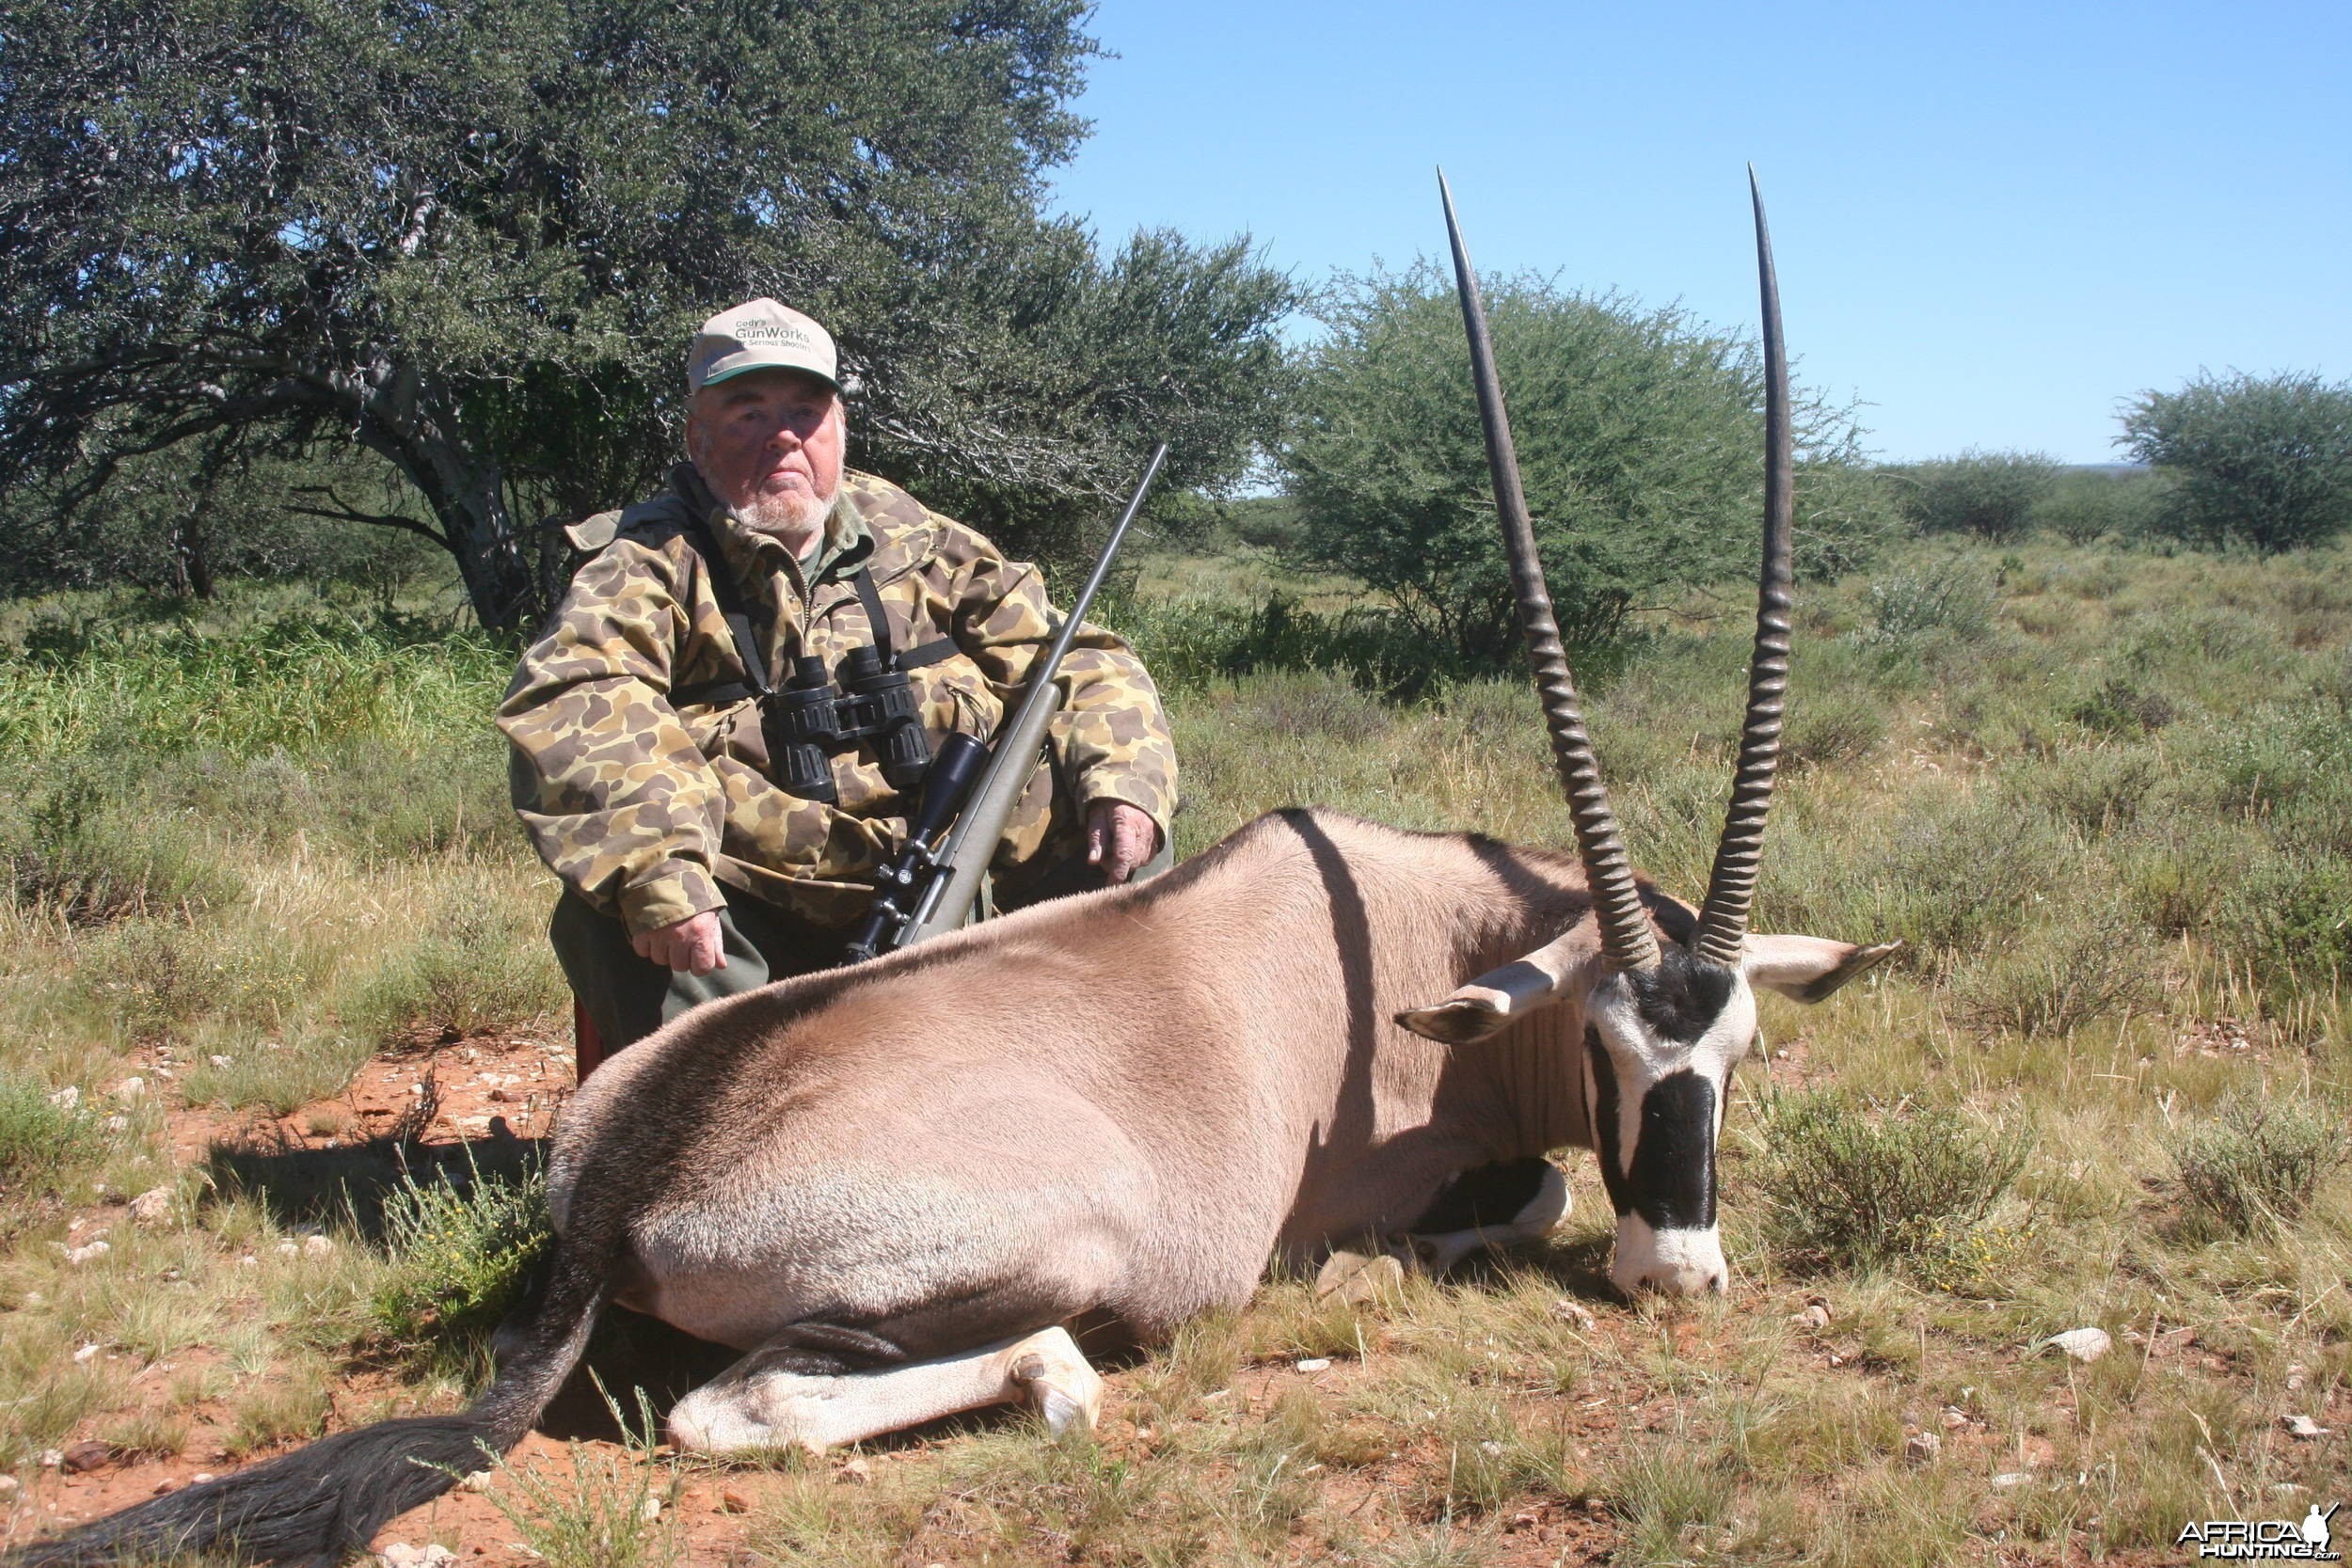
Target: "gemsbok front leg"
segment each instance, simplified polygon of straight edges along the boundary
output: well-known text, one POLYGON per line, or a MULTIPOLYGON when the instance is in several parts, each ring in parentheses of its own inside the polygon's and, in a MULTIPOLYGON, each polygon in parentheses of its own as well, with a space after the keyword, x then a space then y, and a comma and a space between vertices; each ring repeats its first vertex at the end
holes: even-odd
POLYGON ((793 1370, 803 1363, 797 1339, 760 1347, 675 1405, 668 1418, 668 1436, 682 1450, 717 1455, 798 1447, 819 1452, 967 1411, 1025 1401, 1057 1436, 1075 1427, 1091 1431, 1100 1416, 1105 1386, 1065 1328, 1057 1326, 957 1354, 876 1370, 828 1373, 793 1370))

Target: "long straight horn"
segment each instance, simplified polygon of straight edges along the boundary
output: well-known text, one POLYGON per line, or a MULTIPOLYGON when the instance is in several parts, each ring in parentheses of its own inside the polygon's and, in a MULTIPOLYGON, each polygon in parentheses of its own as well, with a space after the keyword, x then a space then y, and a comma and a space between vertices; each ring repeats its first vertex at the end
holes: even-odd
POLYGON ((1604 961, 1614 970, 1645 970, 1659 965, 1659 949, 1597 770, 1536 550, 1478 285, 1461 235, 1449 188, 1440 170, 1440 187, 1493 483, 1523 632, 1560 778, 1564 785, 1602 939, 1604 961))
POLYGON ((1781 743, 1790 648, 1793 446, 1788 373, 1776 277, 1760 186, 1749 166, 1758 257, 1767 390, 1765 513, 1761 576, 1748 701, 1732 796, 1692 948, 1699 957, 1724 967, 1737 966, 1749 921, 1781 743))

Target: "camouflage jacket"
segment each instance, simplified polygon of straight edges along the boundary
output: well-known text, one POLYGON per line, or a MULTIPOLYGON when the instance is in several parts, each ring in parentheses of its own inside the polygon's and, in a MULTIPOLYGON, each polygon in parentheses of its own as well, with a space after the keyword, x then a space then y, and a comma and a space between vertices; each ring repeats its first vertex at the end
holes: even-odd
MULTIPOLYGON (((847 925, 869 907, 873 870, 900 845, 905 806, 869 758, 854 751, 834 759, 838 806, 788 796, 771 783, 757 706, 751 699, 704 704, 685 700, 696 687, 741 681, 743 664, 705 570, 731 569, 767 630, 769 670, 788 674, 792 656, 818 655, 830 671, 848 651, 875 641, 852 580, 860 564, 869 568, 898 651, 950 637, 959 652, 909 673, 933 748, 949 730, 989 738, 1050 638, 1054 616, 1034 566, 1007 561, 988 540, 876 477, 845 473, 844 531, 824 546, 813 584, 781 542, 739 524, 682 465, 666 493, 617 515, 616 537, 580 568, 548 629, 526 653, 495 721, 510 741, 513 802, 543 859, 569 887, 639 933, 722 905, 722 882, 824 926, 847 925), (701 508, 725 561, 707 562, 683 534, 701 508)), ((1167 833, 1176 802, 1174 753, 1166 717, 1148 674, 1121 640, 1090 625, 1082 626, 1057 675, 1066 705, 1053 723, 1051 753, 1016 810, 995 859, 1001 870, 1072 848, 1087 804, 1107 798, 1138 806, 1167 833)))

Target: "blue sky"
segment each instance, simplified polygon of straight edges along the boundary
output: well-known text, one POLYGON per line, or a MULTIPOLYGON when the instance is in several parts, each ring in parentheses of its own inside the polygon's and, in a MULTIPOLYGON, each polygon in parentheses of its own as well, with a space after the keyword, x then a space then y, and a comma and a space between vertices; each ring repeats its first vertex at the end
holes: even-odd
POLYGON ((1428 5, 1104 0, 1092 31, 1121 57, 1096 62, 1079 109, 1096 121, 1091 140, 1055 178, 1057 201, 1113 243, 1138 225, 1168 225, 1202 241, 1246 231, 1303 281, 1443 250, 1432 166, 1445 166, 1481 272, 1540 268, 1579 288, 1621 288, 1652 304, 1677 300, 1710 324, 1751 326, 1756 309, 1742 168, 1753 158, 1765 184, 1799 378, 1861 400, 1872 448, 1897 461, 1979 447, 2041 449, 2070 462, 2113 461, 2118 401, 2212 368, 2352 374, 2352 4, 1921 5, 1428 5))

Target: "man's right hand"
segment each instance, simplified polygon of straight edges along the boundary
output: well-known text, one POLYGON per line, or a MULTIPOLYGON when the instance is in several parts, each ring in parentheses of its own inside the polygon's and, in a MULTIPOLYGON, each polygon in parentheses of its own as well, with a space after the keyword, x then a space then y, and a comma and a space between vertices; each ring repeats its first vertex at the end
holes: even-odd
POLYGON ((725 966, 720 920, 716 911, 704 911, 678 923, 632 935, 631 943, 637 955, 675 971, 700 976, 725 966))

